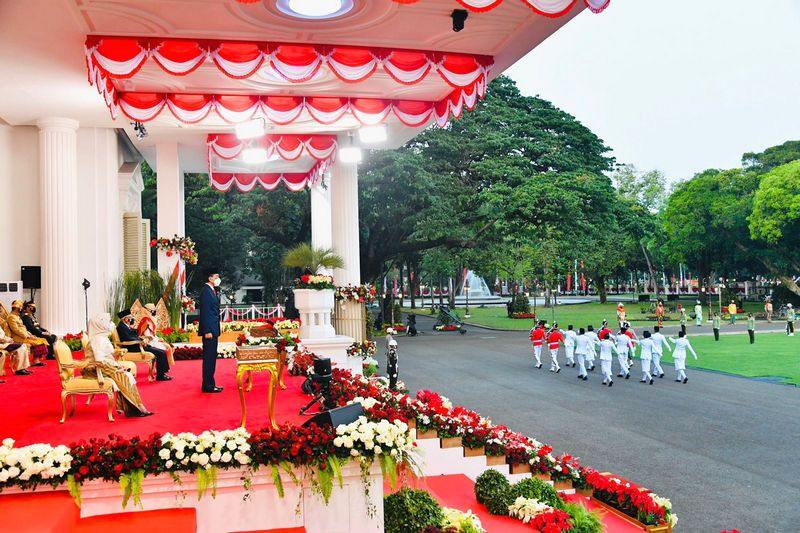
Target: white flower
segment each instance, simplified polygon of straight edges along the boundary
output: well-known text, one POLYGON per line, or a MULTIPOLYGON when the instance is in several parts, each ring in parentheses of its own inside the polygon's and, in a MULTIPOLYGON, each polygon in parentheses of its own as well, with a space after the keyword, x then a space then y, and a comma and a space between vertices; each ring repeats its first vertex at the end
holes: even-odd
POLYGON ((159 456, 162 460, 166 460, 169 459, 170 455, 170 450, 163 448, 159 451, 159 456))

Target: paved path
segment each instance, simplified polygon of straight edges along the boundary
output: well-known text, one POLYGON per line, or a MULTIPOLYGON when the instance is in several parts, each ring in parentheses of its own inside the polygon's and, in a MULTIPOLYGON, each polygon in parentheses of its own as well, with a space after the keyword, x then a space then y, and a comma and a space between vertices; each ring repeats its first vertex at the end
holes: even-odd
POLYGON ((429 331, 415 338, 400 337, 400 378, 414 391, 428 387, 505 425, 552 445, 556 452, 569 452, 581 458, 585 464, 625 476, 671 498, 680 520, 680 532, 716 532, 732 528, 758 533, 798 531, 800 513, 800 388, 690 369, 688 385, 674 383, 672 369, 653 386, 641 384, 633 375, 630 381, 617 380, 612 390, 602 386, 596 371, 587 382, 579 381, 571 367, 556 375, 534 368, 525 332, 499 332, 470 328, 468 334, 432 333, 426 321, 419 320, 420 329, 429 331))

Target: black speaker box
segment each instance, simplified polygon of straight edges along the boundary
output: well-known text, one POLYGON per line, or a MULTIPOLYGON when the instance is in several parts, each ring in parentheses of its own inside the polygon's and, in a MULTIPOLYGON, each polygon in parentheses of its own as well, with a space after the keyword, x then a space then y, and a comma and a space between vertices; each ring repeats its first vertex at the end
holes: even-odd
POLYGON ((328 425, 336 427, 342 424, 348 424, 357 420, 363 413, 363 409, 361 403, 355 403, 346 406, 319 413, 308 420, 303 424, 303 428, 313 424, 321 427, 328 425))
POLYGON ((21 266, 21 276, 24 289, 41 289, 41 266, 21 266))

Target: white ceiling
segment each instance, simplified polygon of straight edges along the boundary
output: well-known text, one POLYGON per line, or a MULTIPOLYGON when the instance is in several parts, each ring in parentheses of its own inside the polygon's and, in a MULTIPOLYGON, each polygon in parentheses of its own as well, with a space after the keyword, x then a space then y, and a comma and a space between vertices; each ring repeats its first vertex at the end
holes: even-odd
MULTIPOLYGON (((555 19, 536 15, 521 2, 507 1, 489 13, 470 13, 463 32, 452 32, 450 13, 459 6, 455 0, 426 0, 407 6, 388 0, 355 0, 354 10, 336 20, 306 21, 290 18, 277 11, 272 0, 247 5, 231 0, 0 0, 0 119, 12 125, 34 124, 37 119, 48 116, 71 117, 88 127, 126 127, 134 142, 148 159, 159 140, 179 140, 183 165, 185 171, 202 172, 206 169, 205 134, 233 129, 212 113, 203 124, 189 126, 181 124, 168 113, 147 124, 149 136, 137 142, 125 117, 113 121, 102 99, 87 81, 83 46, 86 34, 187 38, 209 38, 370 46, 445 51, 495 56, 495 77, 585 8, 580 1, 569 15, 555 19)), ((401 86, 380 72, 365 82, 350 84, 341 81, 325 69, 319 78, 305 84, 289 84, 263 78, 233 83, 210 63, 187 77, 170 77, 150 60, 130 88, 143 91, 285 93, 338 96, 354 95, 385 98, 439 99, 450 89, 435 73, 417 86, 401 86)), ((330 128, 307 119, 273 131, 307 133, 356 128, 355 119, 330 128)), ((406 127, 394 119, 389 124, 390 146, 398 146, 420 130, 406 127)))

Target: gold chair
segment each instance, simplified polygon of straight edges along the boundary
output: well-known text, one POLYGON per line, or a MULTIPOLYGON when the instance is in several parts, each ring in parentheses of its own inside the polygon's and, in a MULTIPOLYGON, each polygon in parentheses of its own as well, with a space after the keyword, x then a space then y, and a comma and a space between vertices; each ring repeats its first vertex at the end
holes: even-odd
POLYGON ((70 349, 63 341, 59 340, 54 347, 55 356, 59 371, 62 387, 61 397, 62 409, 62 415, 60 423, 64 423, 67 416, 67 399, 71 399, 71 408, 68 416, 74 415, 75 405, 75 400, 74 396, 80 394, 84 395, 105 394, 108 398, 108 408, 107 415, 110 422, 114 422, 113 414, 115 399, 115 393, 113 387, 113 382, 104 380, 102 373, 99 368, 95 368, 96 378, 75 377, 75 369, 86 368, 86 363, 74 360, 70 349))
POLYGON ((143 340, 137 341, 121 341, 118 334, 117 329, 112 329, 112 344, 117 349, 123 349, 127 351, 119 358, 123 361, 127 361, 135 363, 145 363, 149 365, 148 376, 148 381, 154 381, 156 377, 156 363, 154 355, 145 351, 146 344, 143 340), (139 346, 140 351, 128 351, 129 346, 139 346))

